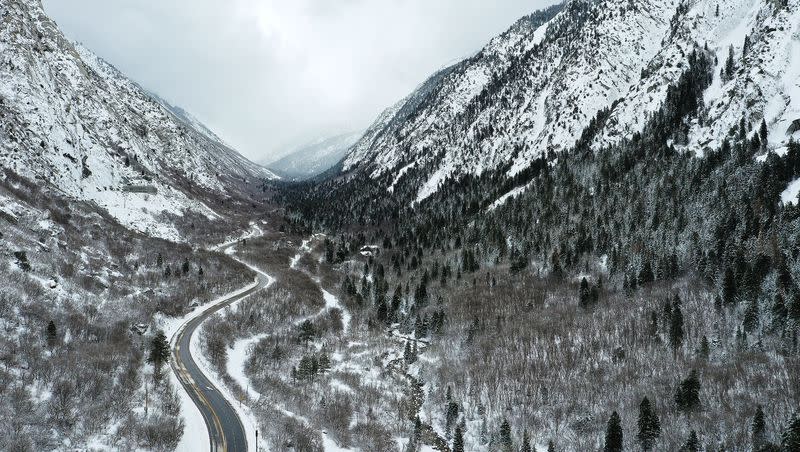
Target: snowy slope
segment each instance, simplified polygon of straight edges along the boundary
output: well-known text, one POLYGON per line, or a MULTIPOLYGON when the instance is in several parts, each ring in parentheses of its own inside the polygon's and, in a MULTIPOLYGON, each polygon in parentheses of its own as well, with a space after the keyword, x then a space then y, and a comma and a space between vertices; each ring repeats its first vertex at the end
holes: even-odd
POLYGON ((3 0, 0 7, 0 165, 26 177, 49 182, 69 197, 96 202, 127 227, 170 239, 178 239, 172 226, 164 220, 164 213, 180 216, 190 210, 213 219, 216 215, 203 201, 241 190, 248 184, 257 184, 261 179, 275 177, 272 173, 250 162, 225 145, 203 126, 168 109, 136 84, 82 46, 68 41, 44 12, 39 0, 3 0))
POLYGON ((705 104, 700 115, 703 120, 689 125, 686 141, 675 145, 702 155, 704 147, 716 145, 742 117, 744 111, 749 112, 748 122, 758 125, 763 117, 768 123, 771 148, 781 148, 788 140, 787 128, 800 117, 800 36, 800 0, 789 0, 784 8, 773 0, 697 0, 686 2, 675 0, 568 0, 563 6, 529 16, 492 41, 476 55, 434 76, 413 94, 385 112, 354 147, 344 163, 344 171, 363 171, 384 181, 392 192, 398 180, 413 184, 417 203, 432 195, 446 178, 467 174, 480 174, 489 169, 506 168, 510 176, 528 167, 533 159, 572 148, 592 119, 603 109, 610 109, 610 116, 592 144, 595 150, 641 131, 649 116, 661 107, 668 89, 686 69, 691 51, 707 48, 718 57, 715 80, 706 93, 705 104), (730 79, 719 74, 732 44, 736 57, 736 71, 730 79), (742 56, 744 34, 750 35, 750 46, 746 56, 742 56))
POLYGON ((364 132, 357 132, 316 140, 294 150, 284 157, 266 165, 269 168, 277 173, 286 175, 291 178, 306 179, 323 173, 341 161, 351 148, 362 136, 364 132))

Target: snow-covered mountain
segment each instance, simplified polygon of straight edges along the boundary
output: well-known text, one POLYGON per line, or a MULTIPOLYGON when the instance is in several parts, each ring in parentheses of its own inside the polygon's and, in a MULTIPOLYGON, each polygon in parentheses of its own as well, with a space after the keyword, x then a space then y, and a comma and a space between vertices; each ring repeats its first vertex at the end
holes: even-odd
POLYGON ((416 91, 382 114, 345 159, 343 171, 362 171, 384 182, 389 190, 399 183, 415 184, 416 202, 434 194, 445 179, 466 174, 480 174, 489 169, 503 169, 510 175, 517 174, 542 154, 554 157, 573 146, 600 111, 606 114, 590 144, 595 150, 641 131, 649 118, 663 105, 669 87, 676 84, 686 69, 693 50, 716 55, 713 81, 704 94, 704 103, 697 118, 685 126, 685 139, 673 143, 675 147, 700 154, 716 146, 743 118, 750 124, 767 123, 770 148, 780 154, 791 136, 800 130, 800 0, 570 0, 522 19, 471 58, 435 74, 416 91), (732 67, 727 68, 730 51, 732 67))
POLYGON ((300 179, 307 179, 318 175, 333 167, 342 160, 351 148, 363 135, 363 131, 353 133, 343 134, 328 138, 322 138, 301 146, 293 150, 286 156, 265 165, 270 169, 289 178, 300 179))
POLYGON ((275 175, 238 154, 188 114, 157 99, 110 65, 80 45, 69 41, 45 13, 39 0, 4 0, 0 7, 0 165, 25 177, 49 183, 71 198, 94 202, 127 227, 161 237, 177 239, 176 232, 164 214, 181 216, 188 211, 214 218, 218 215, 209 205, 209 201, 226 198, 275 175))

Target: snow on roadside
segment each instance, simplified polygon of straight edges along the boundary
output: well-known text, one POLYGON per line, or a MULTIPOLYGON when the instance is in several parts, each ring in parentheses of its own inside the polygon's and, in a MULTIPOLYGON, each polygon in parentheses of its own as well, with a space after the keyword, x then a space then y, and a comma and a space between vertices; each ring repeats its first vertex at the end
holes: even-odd
MULTIPOLYGON (((169 373, 170 382, 177 391, 181 402, 181 411, 185 424, 184 431, 176 451, 181 452, 210 451, 209 434, 201 413, 175 374, 171 369, 169 373)), ((209 303, 192 311, 183 317, 164 318, 156 319, 156 322, 170 340, 170 349, 173 350, 179 333, 189 321, 197 317, 227 299, 245 292, 259 285, 255 279, 253 283, 229 294, 224 295, 209 303)), ((192 353, 196 361, 198 357, 192 353)))
MULTIPOLYGON (((190 351, 198 367, 219 392, 230 404, 239 418, 245 431, 247 443, 247 449, 253 451, 257 449, 267 451, 267 446, 261 441, 256 446, 254 434, 259 425, 256 417, 249 407, 239 402, 238 398, 234 395, 226 384, 220 379, 218 374, 201 350, 199 334, 195 334, 190 339, 190 351)), ((240 300, 230 306, 236 305, 243 300, 240 300)), ((206 440, 208 436, 206 433, 206 440)))
POLYGON ((249 378, 245 373, 245 364, 252 351, 253 346, 263 339, 269 336, 268 334, 261 334, 252 337, 241 339, 235 341, 232 348, 228 350, 228 358, 226 364, 226 370, 228 374, 242 389, 246 391, 247 396, 250 397, 251 390, 255 395, 254 399, 258 399, 261 395, 253 389, 249 378))

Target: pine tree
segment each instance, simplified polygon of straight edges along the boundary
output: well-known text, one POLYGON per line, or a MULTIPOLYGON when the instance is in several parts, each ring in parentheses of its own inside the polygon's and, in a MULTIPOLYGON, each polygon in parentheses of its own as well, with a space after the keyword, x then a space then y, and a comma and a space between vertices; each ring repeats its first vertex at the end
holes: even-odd
POLYGON ((758 327, 759 321, 759 309, 757 300, 753 298, 748 305, 744 315, 743 324, 744 331, 747 333, 751 333, 758 327))
POLYGON ((788 310, 788 315, 791 320, 796 324, 800 325, 800 292, 796 292, 793 297, 788 310))
POLYGON ((587 307, 590 303, 590 291, 588 282, 585 277, 580 281, 579 296, 579 303, 581 307, 587 307))
POLYGON ((700 406, 700 401, 699 396, 701 385, 696 370, 692 370, 687 378, 680 383, 676 391, 675 397, 675 401, 679 411, 686 413, 697 410, 700 406))
POLYGON ((150 352, 147 361, 153 364, 155 371, 154 376, 159 374, 162 366, 165 363, 169 361, 169 345, 167 341, 165 333, 163 331, 159 330, 151 341, 150 352))
POLYGON ((753 418, 751 431, 752 435, 752 441, 753 451, 759 451, 765 443, 766 439, 766 427, 763 410, 761 405, 759 405, 753 418))
POLYGON ((301 342, 306 343, 312 340, 316 335, 314 324, 313 325, 312 321, 307 319, 302 322, 300 326, 300 330, 298 338, 301 342))
POLYGON ((605 440, 604 452, 621 452, 623 449, 623 434, 621 424, 621 420, 617 412, 615 410, 608 421, 605 440))
POLYGON ((556 452, 555 446, 553 441, 549 439, 548 443, 548 447, 547 452, 556 452))
POLYGON ((785 303, 783 295, 778 292, 775 297, 771 311, 772 319, 772 327, 777 330, 782 330, 786 323, 786 319, 788 315, 788 310, 785 303))
POLYGON ((685 452, 700 452, 700 443, 697 434, 695 430, 691 430, 689 437, 687 441, 680 451, 685 452))
POLYGON ((532 452, 531 445, 530 436, 527 429, 525 429, 523 435, 522 443, 521 452, 532 452))
POLYGON ((190 270, 190 264, 188 260, 188 258, 186 258, 183 263, 182 266, 182 271, 184 275, 188 274, 188 273, 190 270))
POLYGON ((513 443, 510 424, 507 419, 504 419, 501 425, 499 434, 500 438, 500 442, 501 448, 503 452, 509 452, 513 451, 513 443))
POLYGON ((709 342, 706 336, 704 335, 701 340, 700 353, 700 354, 704 359, 708 359, 710 355, 710 347, 709 342))
POLYGON ((448 403, 446 413, 446 421, 445 429, 448 433, 452 427, 458 419, 459 413, 459 405, 456 401, 452 401, 448 403))
POLYGON ((453 441, 452 452, 464 452, 464 441, 463 434, 461 426, 456 426, 453 441))
POLYGON ((323 349, 318 360, 318 365, 319 373, 324 374, 330 370, 331 366, 331 362, 327 351, 323 349))
POLYGON ((638 277, 638 282, 639 286, 645 285, 654 281, 655 277, 649 260, 644 262, 644 263, 638 277))
POLYGON ((53 320, 50 320, 47 326, 46 331, 46 339, 48 346, 52 348, 56 345, 58 340, 57 329, 55 324, 53 320))
POLYGON ((735 276, 731 268, 729 266, 724 273, 722 285, 722 299, 724 304, 729 306, 735 304, 737 292, 737 286, 735 276))
POLYGON ((728 55, 725 66, 725 74, 728 79, 732 78, 734 70, 734 52, 733 45, 730 45, 728 55))
POLYGON ((796 414, 782 434, 781 445, 782 451, 792 451, 790 452, 800 451, 800 419, 796 414))
POLYGON ((675 351, 683 345, 684 334, 684 321, 679 300, 674 302, 672 309, 669 334, 670 344, 675 351))
POLYGON ((640 405, 638 423, 638 427, 639 431, 637 437, 644 451, 648 451, 652 450, 656 439, 660 436, 661 430, 659 418, 653 410, 648 398, 644 397, 640 405))

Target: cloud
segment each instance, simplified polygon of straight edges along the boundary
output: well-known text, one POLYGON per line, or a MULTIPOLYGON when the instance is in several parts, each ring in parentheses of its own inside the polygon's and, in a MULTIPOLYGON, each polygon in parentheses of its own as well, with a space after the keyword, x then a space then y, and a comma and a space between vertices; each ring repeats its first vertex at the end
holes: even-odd
POLYGON ((520 17, 554 2, 550 0, 230 0, 44 0, 45 9, 71 38, 81 42, 147 88, 190 111, 248 157, 258 160, 276 156, 287 147, 326 135, 364 128, 384 109, 406 95, 436 69, 474 52, 520 17))

